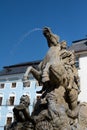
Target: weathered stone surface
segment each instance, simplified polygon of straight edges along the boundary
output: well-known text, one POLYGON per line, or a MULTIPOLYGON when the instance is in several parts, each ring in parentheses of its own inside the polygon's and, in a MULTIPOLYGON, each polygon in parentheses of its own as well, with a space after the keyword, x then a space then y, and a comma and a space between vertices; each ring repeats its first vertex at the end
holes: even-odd
POLYGON ((47 41, 49 49, 45 57, 41 63, 39 65, 37 70, 31 66, 32 67, 28 67, 24 75, 23 81, 25 85, 29 84, 28 77, 29 79, 29 73, 32 73, 34 77, 38 80, 38 82, 42 84, 43 86, 42 90, 36 93, 42 93, 41 99, 36 103, 33 111, 31 117, 29 114, 28 110, 28 106, 25 105, 25 100, 22 100, 23 102, 17 106, 14 107, 13 112, 14 110, 15 119, 13 123, 8 128, 8 130, 87 130, 87 103, 82 104, 78 103, 78 95, 80 91, 79 88, 79 79, 78 72, 75 66, 75 59, 74 52, 68 51, 67 49, 67 45, 66 41, 59 42, 59 37, 51 32, 50 28, 47 27, 43 28, 43 34, 45 37, 47 41))

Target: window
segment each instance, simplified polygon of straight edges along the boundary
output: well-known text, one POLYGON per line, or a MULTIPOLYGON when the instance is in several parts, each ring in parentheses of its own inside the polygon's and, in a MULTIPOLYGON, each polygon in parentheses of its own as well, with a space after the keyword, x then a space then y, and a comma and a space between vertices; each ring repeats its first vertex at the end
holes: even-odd
POLYGON ((12 122, 12 117, 7 117, 7 119, 6 124, 10 125, 12 122))
POLYGON ((33 108, 36 107, 37 107, 37 105, 41 103, 41 95, 37 95, 33 102, 33 108))
POLYGON ((0 88, 4 88, 4 84, 2 84, 4 83, 0 84, 0 88))
POLYGON ((76 57, 75 65, 77 69, 78 67, 79 69, 79 57, 76 57))
POLYGON ((12 83, 12 86, 10 87, 15 88, 16 86, 16 82, 12 83))
POLYGON ((41 98, 41 95, 37 95, 37 98, 36 98, 38 102, 41 98))
POLYGON ((0 121, 1 119, 1 111, 0 113, 0 121))
POLYGON ((33 107, 34 107, 41 103, 41 95, 37 95, 36 98, 33 103, 33 107))
POLYGON ((14 96, 10 96, 9 103, 9 105, 14 105, 14 101, 15 97, 14 96))
POLYGON ((0 97, 0 107, 2 104, 2 99, 4 98, 0 97))

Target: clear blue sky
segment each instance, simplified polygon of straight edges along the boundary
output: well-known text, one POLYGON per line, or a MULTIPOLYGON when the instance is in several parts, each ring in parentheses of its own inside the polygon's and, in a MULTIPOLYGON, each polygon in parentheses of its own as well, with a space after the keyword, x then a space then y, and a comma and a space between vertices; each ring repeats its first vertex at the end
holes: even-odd
POLYGON ((24 62, 38 60, 42 59, 45 55, 48 49, 46 41, 40 29, 38 28, 44 28, 42 27, 47 26, 51 27, 52 31, 58 35, 60 36, 60 41, 65 39, 68 43, 68 45, 71 45, 72 41, 80 39, 86 38, 87 32, 87 0, 0 0, 0 70, 3 66, 7 66, 24 62))

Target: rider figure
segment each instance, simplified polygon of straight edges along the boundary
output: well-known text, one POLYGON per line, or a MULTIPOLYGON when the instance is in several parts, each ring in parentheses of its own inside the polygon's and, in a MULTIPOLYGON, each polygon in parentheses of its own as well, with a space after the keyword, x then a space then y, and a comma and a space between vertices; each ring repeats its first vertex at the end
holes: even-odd
POLYGON ((78 73, 77 70, 75 66, 75 57, 73 52, 66 50, 67 49, 67 45, 66 41, 62 41, 60 44, 61 48, 60 52, 60 56, 63 62, 65 68, 68 74, 67 74, 69 78, 68 80, 69 80, 68 86, 67 89, 70 90, 73 88, 77 89, 77 91, 79 86, 78 79, 78 75, 77 77, 78 73))
POLYGON ((74 53, 70 51, 66 50, 67 46, 67 45, 66 41, 63 41, 60 43, 61 45, 60 57, 61 57, 65 68, 67 72, 67 76, 69 76, 67 78, 69 82, 68 85, 67 87, 66 85, 66 93, 68 97, 67 102, 69 102, 70 109, 73 110, 77 107, 78 92, 79 93, 80 92, 79 87, 79 80, 78 82, 79 77, 78 76, 78 72, 75 66, 75 60, 74 53))

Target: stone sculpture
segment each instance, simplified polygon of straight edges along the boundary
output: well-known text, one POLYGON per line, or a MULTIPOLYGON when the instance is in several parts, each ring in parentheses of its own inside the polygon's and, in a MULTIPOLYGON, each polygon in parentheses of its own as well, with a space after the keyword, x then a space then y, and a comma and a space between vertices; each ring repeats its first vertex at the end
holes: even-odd
POLYGON ((28 109, 30 102, 30 100, 28 96, 26 95, 22 95, 21 99, 20 97, 20 101, 19 105, 18 105, 13 108, 14 117, 14 121, 10 126, 9 125, 7 130, 33 130, 33 124, 32 126, 33 121, 31 117, 30 118, 29 107, 28 109))
POLYGON ((42 61, 38 66, 37 70, 31 66, 28 67, 24 75, 23 80, 24 86, 30 85, 29 84, 29 75, 31 72, 36 79, 37 81, 43 85, 43 87, 41 91, 37 92, 38 93, 42 93, 42 95, 40 101, 36 103, 33 111, 31 117, 29 114, 27 110, 24 106, 24 105, 21 106, 20 104, 13 109, 16 121, 17 126, 13 129, 12 125, 15 125, 15 120, 14 122, 9 128, 8 130, 19 130, 17 129, 24 130, 87 130, 87 103, 79 103, 78 100, 78 95, 80 91, 79 83, 79 79, 78 72, 75 66, 75 57, 74 52, 70 51, 67 50, 67 45, 66 41, 59 42, 59 36, 56 35, 52 33, 51 29, 47 27, 43 27, 43 34, 45 37, 47 41, 49 49, 46 55, 42 61), (23 113, 19 114, 19 107, 23 110, 20 110, 23 113), (19 121, 22 127, 18 128, 19 127, 18 123, 19 121), (24 127, 24 124, 27 124, 26 127, 24 127))

